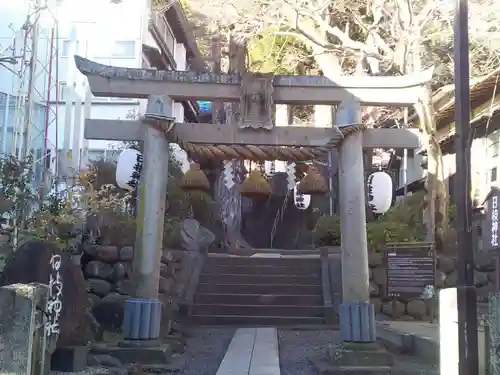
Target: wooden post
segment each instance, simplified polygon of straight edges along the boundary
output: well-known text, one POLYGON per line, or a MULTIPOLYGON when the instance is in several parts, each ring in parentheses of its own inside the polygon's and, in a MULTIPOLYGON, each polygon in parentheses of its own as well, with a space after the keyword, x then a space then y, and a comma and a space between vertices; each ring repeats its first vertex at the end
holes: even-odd
MULTIPOLYGON (((136 247, 134 252, 133 269, 135 285, 135 297, 151 300, 157 300, 160 274, 160 268, 165 210, 168 169, 169 147, 167 139, 162 132, 151 126, 145 124, 144 135, 144 162, 139 190, 138 214, 137 219, 137 234, 136 247)), ((148 109, 146 114, 157 114, 165 118, 170 117, 172 112, 172 101, 168 97, 161 95, 151 95, 148 101, 148 109)))
MULTIPOLYGON (((367 247, 363 156, 363 137, 360 131, 347 136, 342 142, 339 149, 339 175, 341 230, 342 236, 342 279, 343 301, 340 311, 341 336, 344 341, 361 342, 373 342, 376 338, 375 329, 374 308, 370 301, 369 284, 368 254, 367 247)), ((338 125, 360 122, 360 103, 353 100, 341 104, 337 110, 336 121, 338 125)))

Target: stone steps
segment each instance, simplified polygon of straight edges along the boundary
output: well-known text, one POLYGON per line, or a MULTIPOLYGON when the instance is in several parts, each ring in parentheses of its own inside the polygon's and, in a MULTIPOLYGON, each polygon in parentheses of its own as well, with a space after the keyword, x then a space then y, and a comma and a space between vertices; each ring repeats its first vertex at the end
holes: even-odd
POLYGON ((193 322, 200 325, 217 325, 224 326, 247 327, 274 326, 320 326, 324 325, 324 319, 315 317, 293 317, 271 316, 242 316, 220 315, 202 315, 202 316, 193 316, 193 322))
POLYGON ((324 306, 308 306, 286 305, 267 305, 263 304, 247 305, 206 304, 195 303, 192 309, 193 315, 201 315, 205 314, 210 315, 221 315, 244 316, 267 316, 298 317, 323 317, 324 311, 324 306))
POLYGON ((207 283, 200 283, 198 286, 198 293, 203 294, 261 294, 292 295, 296 296, 305 295, 321 295, 321 285, 274 284, 238 284, 218 283, 207 281, 207 283))
POLYGON ((320 276, 320 270, 316 263, 312 263, 303 265, 299 264, 289 265, 273 265, 261 264, 247 265, 216 264, 210 265, 209 271, 213 274, 230 274, 265 275, 285 275, 308 276, 320 276))
POLYGON ((241 284, 268 285, 278 284, 283 285, 316 285, 321 282, 319 275, 312 276, 304 275, 291 275, 275 274, 271 275, 251 274, 237 274, 233 273, 229 274, 205 273, 202 271, 199 282, 202 283, 233 284, 237 285, 241 284))
POLYGON ((261 326, 302 325, 319 325, 324 323, 324 310, 321 281, 321 266, 319 258, 291 257, 246 257, 214 256, 208 257, 201 273, 197 292, 194 297, 194 302, 190 309, 191 317, 194 323, 216 325, 261 326))
POLYGON ((319 256, 312 257, 302 256, 298 257, 286 256, 279 257, 255 256, 248 257, 244 256, 208 256, 205 262, 205 266, 218 266, 222 265, 239 266, 255 266, 259 265, 266 266, 289 266, 296 267, 319 266, 319 256))
POLYGON ((235 305, 260 305, 265 304, 272 305, 316 306, 323 306, 323 301, 322 296, 318 294, 314 295, 310 295, 306 294, 302 295, 278 294, 268 294, 264 293, 256 294, 237 294, 215 293, 201 293, 195 296, 195 303, 200 304, 212 304, 235 305))

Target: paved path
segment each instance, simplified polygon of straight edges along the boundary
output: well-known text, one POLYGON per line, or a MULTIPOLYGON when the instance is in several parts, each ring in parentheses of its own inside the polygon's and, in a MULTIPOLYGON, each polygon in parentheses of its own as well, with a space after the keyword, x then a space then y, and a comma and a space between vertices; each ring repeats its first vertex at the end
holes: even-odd
POLYGON ((276 328, 240 328, 236 332, 222 361, 216 375, 280 375, 279 357, 277 333, 276 328))

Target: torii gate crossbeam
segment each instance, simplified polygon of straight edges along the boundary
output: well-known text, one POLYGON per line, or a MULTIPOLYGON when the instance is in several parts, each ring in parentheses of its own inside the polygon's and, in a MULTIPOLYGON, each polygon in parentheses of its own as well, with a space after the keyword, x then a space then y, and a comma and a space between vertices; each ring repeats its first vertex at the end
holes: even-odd
MULTIPOLYGON (((161 93, 176 101, 195 99, 199 100, 240 101, 242 80, 240 74, 181 71, 160 71, 152 69, 141 69, 106 66, 75 55, 76 66, 88 79, 94 95, 103 97, 148 98, 151 93, 161 93)), ((309 105, 336 105, 353 97, 364 106, 382 106, 399 107, 413 105, 423 92, 424 86, 432 77, 433 68, 422 72, 407 76, 388 77, 378 76, 374 77, 340 76, 333 81, 323 76, 274 76, 273 81, 273 104, 309 105)))

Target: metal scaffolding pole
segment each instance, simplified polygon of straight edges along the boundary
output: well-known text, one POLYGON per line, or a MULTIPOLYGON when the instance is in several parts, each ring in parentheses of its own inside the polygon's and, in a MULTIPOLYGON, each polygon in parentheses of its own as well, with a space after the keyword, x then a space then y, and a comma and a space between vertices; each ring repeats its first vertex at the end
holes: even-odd
MULTIPOLYGON (((22 144, 19 148, 19 154, 18 156, 19 160, 25 160, 29 154, 30 150, 29 148, 31 137, 32 119, 33 109, 35 102, 34 94, 35 90, 35 84, 37 72, 37 66, 38 46, 40 34, 40 28, 37 15, 32 26, 32 33, 31 50, 30 63, 28 77, 28 84, 26 100, 25 115, 23 127, 23 131, 22 144)), ((35 9, 38 10, 42 5, 42 0, 36 0, 35 9)))

